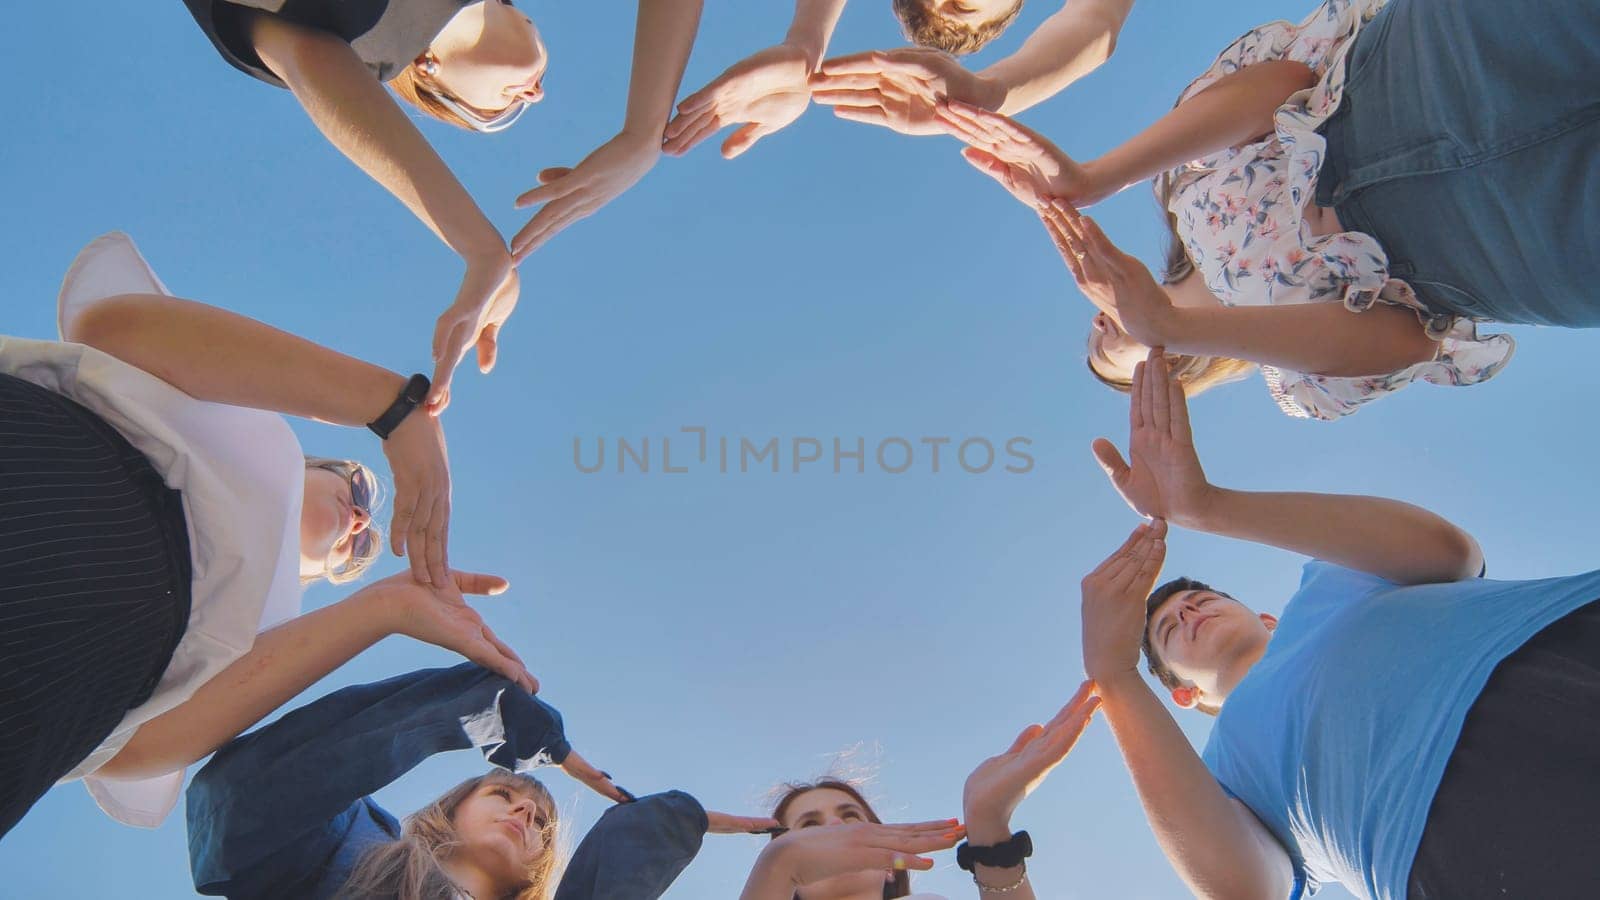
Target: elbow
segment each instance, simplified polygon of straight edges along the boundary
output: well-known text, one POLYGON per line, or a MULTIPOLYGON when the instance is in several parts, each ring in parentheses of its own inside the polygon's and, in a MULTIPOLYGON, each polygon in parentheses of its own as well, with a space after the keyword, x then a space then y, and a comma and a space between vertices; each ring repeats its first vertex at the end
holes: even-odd
POLYGON ((1446 522, 1438 539, 1438 582, 1462 581, 1478 577, 1484 570, 1484 558, 1477 542, 1469 533, 1446 522))
POLYGON ((140 304, 144 295, 129 294, 110 297, 93 304, 70 320, 63 336, 67 341, 84 344, 120 358, 119 349, 127 344, 134 333, 140 317, 140 304))

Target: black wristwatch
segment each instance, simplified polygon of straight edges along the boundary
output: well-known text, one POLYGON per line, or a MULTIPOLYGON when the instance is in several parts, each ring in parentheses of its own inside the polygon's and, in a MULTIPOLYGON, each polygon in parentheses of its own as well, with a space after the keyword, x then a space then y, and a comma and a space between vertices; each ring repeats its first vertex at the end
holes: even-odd
POLYGON ((382 439, 387 440, 398 425, 418 406, 425 400, 431 387, 431 382, 424 374, 413 374, 396 399, 385 412, 372 422, 367 423, 367 427, 382 439))
POLYGON ((1018 831, 1007 841, 990 846, 974 846, 964 841, 957 849, 957 867, 972 873, 976 864, 996 868, 1010 868, 1021 864, 1024 859, 1032 856, 1033 846, 1027 831, 1018 831))

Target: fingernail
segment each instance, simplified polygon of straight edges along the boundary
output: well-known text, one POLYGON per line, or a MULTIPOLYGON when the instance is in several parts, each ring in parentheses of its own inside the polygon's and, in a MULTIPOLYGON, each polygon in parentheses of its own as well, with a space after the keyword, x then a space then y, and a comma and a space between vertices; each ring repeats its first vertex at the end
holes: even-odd
POLYGON ((905 871, 907 868, 907 860, 903 857, 898 855, 893 859, 892 868, 898 871, 905 871))

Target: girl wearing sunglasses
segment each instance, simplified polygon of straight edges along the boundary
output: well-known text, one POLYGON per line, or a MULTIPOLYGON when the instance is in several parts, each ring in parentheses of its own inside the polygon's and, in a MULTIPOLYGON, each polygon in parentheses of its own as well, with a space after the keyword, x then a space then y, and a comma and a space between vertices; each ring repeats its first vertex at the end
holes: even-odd
POLYGON ((448 513, 448 472, 438 420, 412 411, 423 397, 413 381, 223 310, 170 296, 125 234, 110 234, 90 244, 67 271, 58 308, 63 342, 0 337, 0 398, 5 438, 0 444, 0 568, 0 680, 0 721, 11 723, 0 749, 0 836, 8 832, 53 783, 82 778, 100 806, 119 821, 154 828, 174 806, 187 767, 383 636, 400 633, 453 650, 532 690, 536 684, 523 665, 462 600, 462 593, 499 593, 508 585, 494 576, 449 572, 441 540, 448 513), (376 559, 381 541, 371 519, 377 488, 372 472, 358 462, 305 456, 283 414, 379 431, 396 484, 395 550, 410 549, 415 567, 299 618, 300 592, 310 581, 353 581, 376 559))
POLYGON ((517 304, 519 287, 514 265, 570 224, 597 211, 641 179, 660 157, 662 136, 698 27, 702 0, 641 3, 637 20, 633 72, 623 129, 574 167, 541 170, 541 185, 519 196, 517 206, 543 206, 508 244, 382 84, 387 83, 398 97, 429 116, 476 133, 493 133, 510 127, 529 105, 542 100, 549 55, 534 22, 506 0, 372 0, 361 2, 260 0, 185 0, 190 11, 225 60, 247 74, 275 86, 288 88, 330 142, 394 195, 460 257, 466 271, 453 302, 438 319, 432 345, 435 370, 428 405, 435 414, 447 405, 453 368, 475 347, 480 371, 489 372, 496 360, 499 331, 517 304))

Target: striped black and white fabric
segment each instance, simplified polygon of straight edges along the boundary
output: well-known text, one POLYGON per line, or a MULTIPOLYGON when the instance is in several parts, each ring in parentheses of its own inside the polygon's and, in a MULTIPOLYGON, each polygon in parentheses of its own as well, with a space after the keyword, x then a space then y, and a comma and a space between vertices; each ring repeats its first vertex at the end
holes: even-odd
POLYGON ((126 712, 151 696, 183 633, 189 615, 191 568, 187 531, 179 493, 168 488, 148 460, 110 425, 74 401, 16 377, 0 373, 0 836, 4 835, 42 795, 111 733, 126 712))

